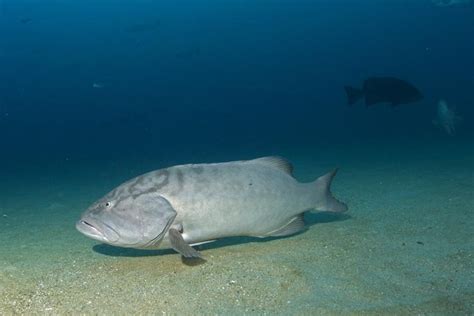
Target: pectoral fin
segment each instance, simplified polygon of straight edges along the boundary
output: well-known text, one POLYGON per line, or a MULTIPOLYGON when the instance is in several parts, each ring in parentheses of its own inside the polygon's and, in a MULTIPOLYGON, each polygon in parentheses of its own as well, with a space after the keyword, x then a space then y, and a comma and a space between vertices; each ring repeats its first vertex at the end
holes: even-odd
POLYGON ((184 241, 184 240, 181 234, 178 230, 174 228, 170 228, 168 232, 172 248, 186 258, 202 258, 201 254, 184 241))

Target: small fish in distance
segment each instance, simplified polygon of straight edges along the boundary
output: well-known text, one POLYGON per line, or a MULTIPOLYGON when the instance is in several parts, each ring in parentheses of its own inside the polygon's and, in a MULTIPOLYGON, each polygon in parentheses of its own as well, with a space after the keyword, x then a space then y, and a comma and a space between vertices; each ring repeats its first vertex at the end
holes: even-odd
POLYGON ((472 0, 432 0, 432 2, 435 6, 440 7, 449 7, 464 6, 468 6, 472 4, 472 0))
POLYGON ((445 131, 448 135, 453 136, 456 134, 456 126, 458 122, 462 120, 462 117, 456 114, 453 107, 450 107, 445 100, 439 100, 437 108, 437 119, 433 120, 433 124, 438 127, 445 131))

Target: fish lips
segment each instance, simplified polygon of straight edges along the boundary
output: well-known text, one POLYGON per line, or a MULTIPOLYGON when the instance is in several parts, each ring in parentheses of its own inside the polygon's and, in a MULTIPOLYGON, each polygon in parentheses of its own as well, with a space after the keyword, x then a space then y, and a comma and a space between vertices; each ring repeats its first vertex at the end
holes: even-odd
POLYGON ((120 236, 113 228, 106 224, 101 222, 88 219, 81 219, 76 222, 76 229, 83 234, 93 239, 103 242, 110 243, 114 243, 119 240, 120 236))

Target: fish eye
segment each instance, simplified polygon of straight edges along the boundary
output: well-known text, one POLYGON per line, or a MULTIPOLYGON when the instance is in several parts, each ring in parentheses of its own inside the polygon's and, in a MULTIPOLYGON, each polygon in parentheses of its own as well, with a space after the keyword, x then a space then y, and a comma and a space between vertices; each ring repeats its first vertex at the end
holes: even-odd
POLYGON ((112 206, 112 203, 110 202, 106 202, 105 204, 105 208, 106 207, 108 208, 112 206))

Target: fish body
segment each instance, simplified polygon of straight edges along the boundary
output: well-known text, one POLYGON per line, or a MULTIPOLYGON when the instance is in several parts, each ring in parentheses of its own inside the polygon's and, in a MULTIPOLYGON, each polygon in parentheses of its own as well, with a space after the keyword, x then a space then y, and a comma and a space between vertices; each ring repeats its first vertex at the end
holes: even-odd
POLYGON ((92 87, 95 89, 100 89, 104 88, 104 84, 100 82, 93 82, 92 87))
POLYGON ((371 77, 364 81, 362 89, 354 88, 350 86, 345 86, 349 106, 355 103, 360 99, 364 98, 367 107, 373 105, 381 103, 388 103, 394 106, 420 101, 423 97, 421 93, 417 88, 407 81, 392 77, 371 77))
POLYGON ((445 131, 449 135, 454 136, 456 132, 456 125, 459 120, 461 120, 461 117, 457 115, 454 111, 448 104, 445 100, 439 100, 437 108, 437 116, 433 123, 445 131))
POLYGON ((95 203, 84 213, 76 225, 77 229, 85 235, 100 241, 117 246, 139 248, 172 248, 186 257, 197 257, 201 255, 190 246, 226 237, 239 236, 266 237, 271 236, 287 236, 304 230, 303 213, 308 210, 322 210, 340 212, 347 210, 347 206, 333 198, 328 187, 336 172, 331 172, 310 183, 300 183, 291 175, 292 167, 286 160, 274 157, 265 157, 254 160, 207 164, 192 164, 175 166, 150 172, 135 178, 122 184, 95 203))

